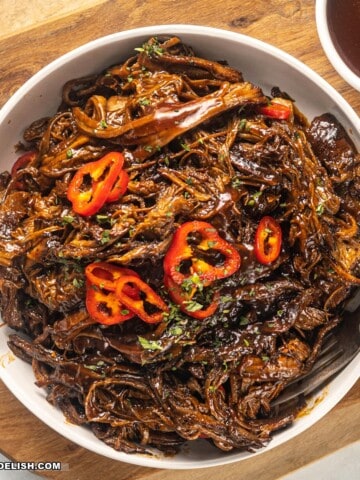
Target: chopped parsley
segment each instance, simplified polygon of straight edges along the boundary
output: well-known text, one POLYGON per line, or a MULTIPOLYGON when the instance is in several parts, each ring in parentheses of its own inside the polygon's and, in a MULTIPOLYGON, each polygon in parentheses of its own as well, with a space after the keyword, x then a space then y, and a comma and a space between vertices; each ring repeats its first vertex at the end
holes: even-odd
POLYGON ((82 279, 74 278, 72 283, 75 288, 80 288, 84 285, 84 281, 82 279))
POLYGON ((184 143, 182 143, 181 146, 185 151, 190 151, 191 149, 189 145, 184 143))
POLYGON ((319 203, 317 207, 316 206, 316 211, 317 215, 321 216, 324 212, 325 208, 324 209, 324 205, 323 203, 319 203))
POLYGON ((96 220, 100 225, 103 224, 110 223, 112 226, 113 222, 113 219, 107 215, 99 214, 97 215, 96 216, 96 220))
POLYGON ((143 349, 148 350, 163 350, 163 348, 159 342, 154 340, 147 340, 146 338, 139 336, 138 337, 139 342, 143 349))
POLYGON ((254 206, 259 197, 262 195, 262 191, 258 191, 254 193, 253 193, 247 201, 245 205, 254 206))
POLYGON ((144 106, 149 106, 151 103, 149 99, 147 98, 140 98, 138 101, 139 105, 144 106))
POLYGON ((150 56, 152 55, 156 55, 161 56, 164 54, 164 49, 160 47, 158 40, 155 37, 150 45, 150 43, 146 43, 141 47, 136 47, 134 50, 140 53, 145 53, 150 56))
POLYGON ((239 124, 238 130, 241 131, 246 131, 247 129, 247 122, 246 118, 242 118, 239 124))
POLYGON ((243 181, 237 177, 234 177, 232 181, 232 187, 236 189, 240 188, 243 184, 243 181))
POLYGON ((241 316, 239 320, 239 324, 240 326, 244 326, 249 324, 249 321, 247 317, 243 316, 241 316))
POLYGON ((203 291, 204 286, 198 274, 195 271, 195 273, 188 277, 184 279, 182 283, 181 284, 181 288, 186 292, 190 292, 195 288, 197 288, 199 292, 203 291))
POLYGON ((110 230, 104 230, 102 234, 101 240, 101 244, 105 244, 109 242, 110 240, 110 230))
POLYGON ((66 153, 66 157, 69 159, 71 159, 72 158, 74 154, 73 149, 69 148, 66 153))
POLYGON ((71 224, 75 219, 76 218, 70 215, 66 215, 62 217, 62 223, 65 224, 71 224))
POLYGON ((188 300, 190 301, 185 301, 182 303, 186 304, 186 310, 191 312, 195 312, 200 310, 203 309, 203 305, 198 302, 194 300, 188 300))
POLYGON ((182 334, 183 333, 183 329, 179 326, 178 325, 174 325, 169 329, 169 333, 174 336, 178 336, 182 334))

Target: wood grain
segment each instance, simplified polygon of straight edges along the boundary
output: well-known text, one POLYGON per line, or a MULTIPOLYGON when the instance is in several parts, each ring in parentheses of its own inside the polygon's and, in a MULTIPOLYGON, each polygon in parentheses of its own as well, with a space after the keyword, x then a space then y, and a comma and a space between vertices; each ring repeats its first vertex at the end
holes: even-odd
MULTIPOLYGON (((331 66, 321 48, 315 26, 314 0, 241 0, 210 1, 206 0, 129 0, 125 2, 118 0, 93 1, 82 0, 76 14, 68 15, 68 9, 62 17, 52 21, 24 25, 24 31, 9 32, 7 37, 0 40, 0 106, 4 103, 28 78, 58 56, 90 40, 119 31, 146 25, 185 23, 206 25, 250 35, 280 48, 299 59, 316 71, 341 93, 359 115, 360 113, 360 94, 345 83, 331 66)), ((164 480, 170 477, 169 471, 143 468, 111 460, 87 451, 60 436, 27 411, 0 382, 0 451, 18 461, 60 461, 69 466, 69 470, 43 475, 56 479, 72 479, 103 478, 106 471, 106 479, 131 480, 143 479, 164 480)), ((285 444, 257 457, 236 464, 208 469, 187 471, 185 475, 194 480, 205 480, 209 478, 220 478, 227 480, 238 478, 241 470, 241 478, 255 478, 259 480, 273 480, 336 450, 360 438, 360 381, 328 415, 307 431, 285 444)), ((172 480, 184 479, 184 471, 170 471, 172 480)), ((24 5, 21 0, 12 0, 15 6, 24 5)), ((49 0, 55 10, 57 2, 49 0)))
POLYGON ((125 2, 109 0, 92 8, 82 10, 73 15, 40 26, 31 30, 0 40, 0 106, 4 103, 24 82, 45 65, 62 54, 86 42, 104 35, 127 29, 148 25, 179 23, 201 24, 234 31, 252 36, 276 46, 293 55, 315 70, 337 89, 359 114, 360 110, 360 94, 344 82, 331 66, 322 51, 316 31, 313 0, 259 0, 255 2, 247 0, 240 2, 233 0, 226 0, 225 4, 218 2, 178 0, 164 0, 150 1, 132 0, 125 2))
POLYGON ((36 25, 38 26, 78 12, 82 10, 105 2, 107 0, 71 0, 71 3, 67 0, 56 0, 56 2, 47 0, 33 0, 22 2, 11 0, 1 0, 0 5, 0 38, 12 37, 19 32, 31 29, 36 25))
MULTIPOLYGON (((1 424, 0 451, 17 461, 51 461, 60 462, 69 469, 59 472, 43 473, 45 477, 64 480, 81 480, 101 478, 104 471, 108 480, 169 480, 169 472, 165 470, 151 469, 114 461, 88 451, 64 438, 59 435, 26 410, 0 382, 0 420, 1 424)), ((209 480, 209 478, 220 478, 224 480, 232 480, 238 477, 239 468, 243 477, 259 480, 274 480, 308 464, 353 442, 359 440, 360 424, 360 380, 336 407, 321 420, 309 429, 285 444, 253 458, 237 463, 225 466, 186 471, 192 480, 209 480)), ((171 480, 183 480, 185 472, 171 470, 171 480)))

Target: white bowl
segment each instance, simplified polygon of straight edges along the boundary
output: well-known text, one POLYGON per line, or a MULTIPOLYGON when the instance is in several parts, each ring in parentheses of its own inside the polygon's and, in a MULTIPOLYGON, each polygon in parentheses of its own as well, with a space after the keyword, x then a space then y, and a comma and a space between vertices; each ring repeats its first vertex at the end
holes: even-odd
MULTIPOLYGON (((35 119, 54 113, 59 103, 61 87, 67 80, 99 71, 109 65, 129 56, 135 47, 141 46, 144 41, 154 34, 177 34, 187 43, 193 46, 198 54, 209 58, 224 59, 242 71, 247 79, 261 86, 267 94, 273 86, 278 86, 296 99, 298 107, 310 118, 325 112, 332 112, 344 126, 359 149, 360 147, 360 120, 346 101, 324 80, 302 63, 285 53, 269 45, 252 38, 232 32, 192 25, 165 25, 141 28, 118 33, 95 40, 61 57, 44 68, 23 85, 6 104, 0 112, 0 135, 2 150, 0 171, 8 169, 16 158, 15 146, 21 137, 24 129, 35 119)), ((196 441, 174 458, 133 455, 117 452, 100 441, 86 428, 69 424, 60 412, 46 401, 44 392, 35 386, 31 367, 10 354, 7 344, 8 335, 12 332, 5 325, 0 330, 0 376, 12 393, 35 415, 60 434, 87 449, 110 458, 134 464, 157 468, 184 469, 207 467, 239 461, 269 450, 287 441, 311 426, 333 408, 358 380, 360 368, 360 355, 329 384, 323 399, 308 414, 296 420, 292 426, 276 434, 268 446, 253 454, 245 452, 233 452, 226 454, 212 447, 204 440, 196 441)))
POLYGON ((327 6, 330 0, 316 0, 316 22, 319 38, 325 53, 333 66, 340 76, 350 85, 357 90, 360 91, 360 77, 348 67, 338 52, 331 37, 328 24, 327 13, 327 6))

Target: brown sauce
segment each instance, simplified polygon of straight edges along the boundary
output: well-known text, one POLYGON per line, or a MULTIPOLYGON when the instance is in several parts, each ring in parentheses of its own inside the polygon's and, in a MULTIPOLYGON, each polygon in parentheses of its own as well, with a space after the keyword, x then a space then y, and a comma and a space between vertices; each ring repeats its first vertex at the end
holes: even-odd
POLYGON ((336 49, 343 60, 353 72, 360 76, 360 0, 329 0, 327 6, 327 16, 330 35, 336 49))

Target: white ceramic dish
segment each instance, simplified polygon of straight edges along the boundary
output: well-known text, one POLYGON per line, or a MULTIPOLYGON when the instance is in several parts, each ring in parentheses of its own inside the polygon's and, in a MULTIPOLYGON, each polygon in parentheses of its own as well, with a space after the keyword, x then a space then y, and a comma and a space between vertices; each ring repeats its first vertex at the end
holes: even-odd
POLYGON ((360 91, 360 77, 349 68, 337 51, 332 40, 329 30, 327 18, 327 5, 330 0, 316 0, 316 22, 319 38, 326 55, 333 66, 340 76, 350 85, 357 90, 360 91))
MULTIPOLYGON (((17 91, 0 112, 0 135, 2 150, 0 170, 9 169, 16 157, 15 146, 21 137, 24 128, 33 120, 54 112, 59 102, 61 86, 69 79, 98 71, 112 63, 127 58, 134 48, 142 45, 143 41, 155 34, 176 34, 196 49, 197 54, 216 59, 227 59, 230 64, 241 69, 247 79, 261 86, 267 94, 273 86, 279 86, 297 100, 298 107, 310 118, 325 112, 332 112, 342 123, 360 149, 360 119, 340 95, 319 76, 303 64, 287 54, 258 40, 228 31, 189 25, 164 25, 148 27, 117 33, 91 42, 63 56, 41 70, 17 91)), ((0 330, 0 376, 10 390, 29 410, 61 435, 90 450, 113 459, 150 467, 177 469, 186 469, 208 467, 242 460, 255 454, 234 452, 225 454, 212 447, 204 440, 197 441, 173 458, 132 455, 117 452, 96 439, 88 429, 67 423, 61 412, 46 402, 44 391, 35 386, 31 367, 18 359, 14 359, 7 346, 7 339, 11 331, 5 325, 0 330)), ((257 455, 287 441, 311 426, 332 409, 349 390, 360 376, 360 354, 327 388, 322 400, 308 414, 299 419, 289 428, 277 434, 267 448, 257 451, 257 455)))

